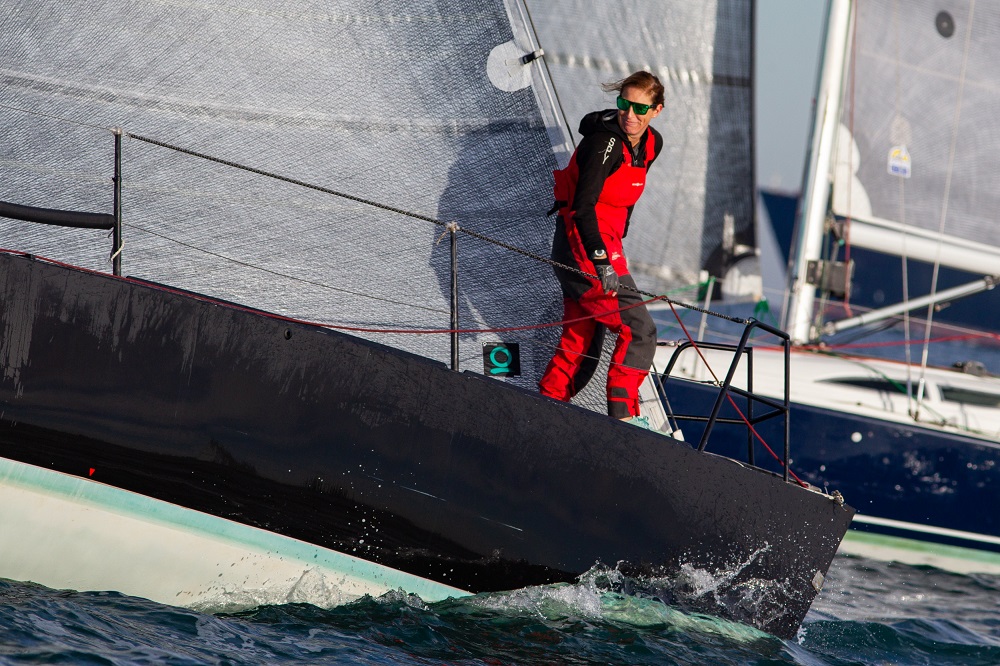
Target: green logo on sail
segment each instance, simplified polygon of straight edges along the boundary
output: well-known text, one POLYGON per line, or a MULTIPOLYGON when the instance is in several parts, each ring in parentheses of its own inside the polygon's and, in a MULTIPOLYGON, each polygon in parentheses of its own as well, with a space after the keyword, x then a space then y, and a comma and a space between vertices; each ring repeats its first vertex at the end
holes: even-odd
POLYGON ((484 373, 490 376, 520 376, 519 347, 518 343, 483 343, 484 373))

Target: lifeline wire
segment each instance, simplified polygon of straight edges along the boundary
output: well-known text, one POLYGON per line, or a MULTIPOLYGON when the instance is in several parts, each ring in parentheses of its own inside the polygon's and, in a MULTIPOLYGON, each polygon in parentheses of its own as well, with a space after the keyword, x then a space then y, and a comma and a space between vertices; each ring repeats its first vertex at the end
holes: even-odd
MULTIPOLYGON (((126 136, 146 143, 242 170, 335 196, 366 205, 385 210, 404 216, 428 222, 450 230, 454 229, 467 235, 517 253, 540 262, 593 279, 598 279, 596 275, 590 274, 573 267, 568 266, 482 234, 459 226, 449 227, 451 223, 447 223, 432 217, 416 213, 367 199, 271 172, 192 150, 133 133, 125 132, 126 136)), ((665 296, 624 286, 641 295, 679 305, 687 309, 718 317, 736 323, 747 324, 747 320, 713 311, 680 301, 674 301, 665 296)))
MULTIPOLYGON (((446 223, 437 219, 292 178, 203 153, 119 129, 84 122, 56 115, 0 104, 1 108, 104 131, 121 134, 140 141, 209 161, 310 189, 441 226, 453 233, 457 230, 470 236, 522 255, 539 262, 597 280, 597 276, 555 261, 462 227, 452 222, 446 223)), ((336 288, 328 285, 289 276, 200 248, 154 232, 141 227, 135 227, 142 231, 176 243, 235 263, 324 288, 376 299, 396 304, 400 303, 336 288)), ((655 300, 662 300, 672 305, 676 304, 689 310, 714 316, 734 323, 747 324, 748 320, 715 312, 695 305, 671 299, 667 296, 653 293, 623 285, 627 289, 655 300)), ((442 312, 436 309, 423 308, 430 311, 442 312)))
MULTIPOLYGON (((303 181, 206 154, 133 133, 107 128, 98 128, 114 132, 119 131, 126 136, 147 143, 209 161, 303 187, 441 226, 451 233, 459 231, 478 239, 517 253, 537 261, 594 279, 599 279, 595 275, 570 267, 476 232, 462 228, 454 222, 446 223, 436 219, 303 181)), ((316 323, 316 325, 343 330, 390 333, 463 333, 517 331, 561 325, 569 322, 555 322, 546 324, 483 330, 385 330, 381 330, 316 323)), ((721 318, 736 323, 749 324, 749 320, 725 315, 679 301, 675 301, 664 295, 654 294, 624 286, 631 291, 650 297, 648 301, 623 308, 637 307, 658 300, 667 301, 679 322, 674 305, 679 305, 688 309, 721 318)), ((773 456, 778 458, 756 431, 729 395, 729 400, 756 437, 773 456)), ((313 323, 275 314, 274 319, 300 323, 313 323)), ((689 340, 695 343, 681 321, 682 327, 689 340)), ((788 470, 798 483, 803 484, 800 479, 788 470)))

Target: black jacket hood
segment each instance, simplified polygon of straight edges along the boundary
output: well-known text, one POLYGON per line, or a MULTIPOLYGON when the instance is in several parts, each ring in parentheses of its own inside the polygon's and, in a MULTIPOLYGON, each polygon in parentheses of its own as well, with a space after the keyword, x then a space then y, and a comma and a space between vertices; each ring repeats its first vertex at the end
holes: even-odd
POLYGON ((617 111, 614 109, 590 112, 582 119, 578 131, 584 136, 598 132, 609 132, 619 137, 625 142, 628 138, 618 123, 617 118, 617 111))

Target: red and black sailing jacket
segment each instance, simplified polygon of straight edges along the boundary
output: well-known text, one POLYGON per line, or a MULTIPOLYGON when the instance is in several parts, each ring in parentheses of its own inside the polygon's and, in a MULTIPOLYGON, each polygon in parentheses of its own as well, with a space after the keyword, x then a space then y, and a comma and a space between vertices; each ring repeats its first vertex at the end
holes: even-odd
MULTIPOLYGON (((617 121, 617 111, 613 109, 589 114, 582 119, 579 132, 584 136, 566 168, 555 172, 555 194, 559 215, 553 243, 552 259, 593 274, 595 264, 611 264, 620 276, 629 272, 622 246, 622 239, 626 236, 633 208, 645 188, 647 170, 662 149, 663 138, 650 126, 634 150, 617 121)), ((584 277, 557 270, 566 295, 577 298, 592 286, 584 277), (567 285, 567 279, 576 286, 567 285)))

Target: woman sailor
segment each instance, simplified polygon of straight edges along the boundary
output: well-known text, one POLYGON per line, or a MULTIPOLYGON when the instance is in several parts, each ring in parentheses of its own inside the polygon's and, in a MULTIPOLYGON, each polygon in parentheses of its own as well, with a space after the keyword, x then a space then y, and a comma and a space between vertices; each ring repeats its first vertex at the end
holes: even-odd
POLYGON ((566 168, 556 172, 555 192, 559 214, 553 241, 552 260, 597 276, 597 280, 563 269, 555 269, 564 295, 564 326, 558 347, 539 383, 541 394, 568 402, 586 382, 600 352, 599 324, 618 335, 607 377, 608 415, 648 428, 648 420, 639 414, 639 386, 647 375, 655 352, 656 328, 629 272, 622 245, 634 206, 643 191, 648 170, 663 146, 662 136, 648 124, 663 109, 664 89, 657 76, 641 70, 617 82, 604 86, 605 91, 618 91, 617 109, 593 112, 583 118, 579 130, 583 137, 566 168), (596 339, 596 354, 590 348, 596 339))

